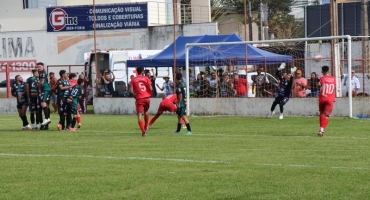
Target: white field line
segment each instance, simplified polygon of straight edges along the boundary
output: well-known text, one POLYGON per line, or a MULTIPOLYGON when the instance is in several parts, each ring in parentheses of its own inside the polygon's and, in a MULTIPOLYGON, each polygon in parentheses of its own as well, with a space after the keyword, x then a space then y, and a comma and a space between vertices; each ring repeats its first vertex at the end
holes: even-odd
POLYGON ((284 167, 307 168, 314 168, 337 169, 360 170, 366 170, 364 171, 370 170, 370 168, 356 167, 334 166, 323 166, 315 165, 293 164, 289 164, 267 163, 245 163, 227 162, 223 161, 203 160, 182 159, 174 158, 161 158, 139 157, 126 157, 108 156, 104 156, 82 155, 67 155, 45 154, 44 155, 38 154, 20 154, 4 153, 0 153, 0 157, 39 157, 74 158, 81 158, 102 159, 125 160, 134 160, 155 161, 178 162, 196 163, 200 163, 223 164, 246 165, 268 166, 275 167, 284 167))
MULTIPOLYGON (((285 136, 287 135, 281 136, 272 134, 270 135, 264 134, 258 135, 252 134, 235 134, 205 133, 198 133, 194 131, 192 135, 190 136, 186 135, 185 131, 184 130, 182 135, 185 135, 188 137, 196 136, 217 137, 264 137, 281 138, 281 137, 288 138, 286 137, 304 138, 333 139, 343 139, 364 140, 370 140, 370 137, 346 137, 340 136, 342 137, 332 136, 326 136, 323 138, 319 138, 315 135, 317 134, 307 135, 295 135, 285 136)), ((79 129, 74 133, 78 134, 79 132, 86 133, 107 133, 107 134, 111 133, 132 134, 142 135, 141 134, 140 132, 127 132, 121 131, 101 130, 102 131, 96 130, 87 130, 79 129)), ((150 135, 167 134, 173 135, 174 134, 170 131, 164 132, 160 132, 157 130, 153 133, 150 129, 146 132, 149 137, 150 135)), ((17 129, 11 131, 31 132, 38 132, 36 131, 28 131, 17 129)), ((6 129, 0 128, 0 131, 10 131, 12 130, 10 129, 6 129)), ((60 132, 56 130, 51 129, 53 130, 48 130, 55 133, 60 132)))

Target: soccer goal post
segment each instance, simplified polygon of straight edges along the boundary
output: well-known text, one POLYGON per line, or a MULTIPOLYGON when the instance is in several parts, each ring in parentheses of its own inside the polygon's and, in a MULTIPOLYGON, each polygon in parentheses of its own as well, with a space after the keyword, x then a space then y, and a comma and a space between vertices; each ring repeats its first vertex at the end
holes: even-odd
MULTIPOLYGON (((201 78, 208 81, 208 90, 215 90, 203 96, 197 95, 191 97, 187 95, 187 116, 192 113, 190 105, 193 98, 240 98, 245 96, 240 96, 234 87, 234 91, 227 96, 223 96, 221 90, 223 75, 229 74, 232 82, 233 75, 237 74, 246 80, 249 85, 246 96, 249 98, 262 98, 274 95, 274 89, 277 86, 275 74, 276 70, 282 63, 286 63, 285 73, 290 73, 290 69, 295 67, 303 73, 303 77, 308 80, 315 74, 321 74, 321 67, 325 65, 329 66, 331 75, 336 76, 337 80, 337 97, 342 97, 348 94, 348 116, 352 118, 352 93, 347 91, 352 91, 352 85, 348 83, 344 89, 341 82, 341 74, 351 74, 352 68, 352 38, 348 35, 341 36, 304 38, 273 40, 249 41, 207 43, 189 43, 185 45, 186 73, 186 80, 191 80, 189 76, 189 69, 195 69, 194 79, 201 78), (267 81, 262 81, 267 88, 261 88, 257 80, 261 73, 267 81), (210 70, 213 76, 214 71, 217 75, 217 81, 213 81, 212 76, 207 77, 210 70)), ((196 86, 193 82, 187 81, 187 94, 196 94, 196 86)), ((305 95, 315 97, 317 88, 313 87, 306 88, 305 95)), ((348 76, 346 81, 351 83, 351 76, 348 76)), ((296 97, 293 91, 292 92, 292 98, 296 97)))

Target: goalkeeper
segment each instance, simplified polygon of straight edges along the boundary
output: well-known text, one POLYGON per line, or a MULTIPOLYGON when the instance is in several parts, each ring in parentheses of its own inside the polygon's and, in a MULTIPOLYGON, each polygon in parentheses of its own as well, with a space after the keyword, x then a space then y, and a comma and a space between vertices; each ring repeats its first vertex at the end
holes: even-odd
POLYGON ((280 114, 279 119, 283 119, 283 116, 284 106, 289 100, 290 95, 293 82, 293 78, 292 76, 297 69, 296 67, 292 68, 291 69, 291 74, 285 73, 287 74, 282 75, 281 72, 281 70, 285 68, 286 64, 284 63, 282 63, 278 69, 276 73, 276 76, 279 78, 280 82, 280 87, 278 92, 278 96, 275 99, 271 107, 271 110, 268 116, 270 118, 272 117, 275 112, 274 111, 276 106, 279 104, 280 108, 280 114))

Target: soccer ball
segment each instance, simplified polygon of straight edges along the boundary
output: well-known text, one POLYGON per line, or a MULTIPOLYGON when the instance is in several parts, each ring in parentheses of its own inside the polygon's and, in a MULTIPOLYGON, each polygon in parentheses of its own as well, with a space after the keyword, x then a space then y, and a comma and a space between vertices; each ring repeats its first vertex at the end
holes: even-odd
POLYGON ((322 60, 322 56, 321 55, 317 55, 315 56, 314 57, 314 61, 318 62, 322 60))

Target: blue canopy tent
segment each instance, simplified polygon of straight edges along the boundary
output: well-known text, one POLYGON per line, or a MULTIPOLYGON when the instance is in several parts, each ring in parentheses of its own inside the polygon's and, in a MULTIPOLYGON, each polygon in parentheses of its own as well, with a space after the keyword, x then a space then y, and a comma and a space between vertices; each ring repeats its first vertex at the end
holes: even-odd
MULTIPOLYGON (((209 65, 213 66, 220 65, 227 65, 231 62, 240 65, 245 65, 246 56, 248 64, 249 65, 279 64, 282 62, 290 63, 292 60, 292 56, 277 54, 260 49, 249 44, 240 44, 236 45, 210 46, 206 51, 204 46, 194 46, 189 49, 189 66, 205 66, 209 65), (247 51, 245 50, 247 45, 247 51)), ((181 67, 186 66, 185 49, 185 45, 189 43, 207 43, 230 42, 239 42, 244 41, 234 34, 228 35, 213 35, 191 36, 179 36, 176 40, 176 66, 181 67)), ((170 67, 174 65, 174 43, 173 43, 160 53, 154 56, 145 59, 137 60, 127 60, 127 67, 137 67, 141 66, 146 67, 170 67)))

